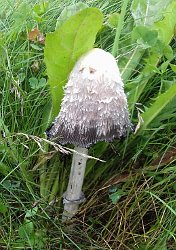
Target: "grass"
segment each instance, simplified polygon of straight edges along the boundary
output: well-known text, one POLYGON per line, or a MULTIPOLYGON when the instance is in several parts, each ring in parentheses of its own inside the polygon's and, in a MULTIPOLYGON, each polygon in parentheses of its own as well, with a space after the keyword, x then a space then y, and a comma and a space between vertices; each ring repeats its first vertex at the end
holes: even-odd
MULTIPOLYGON (((84 188, 87 200, 81 207, 77 216, 74 221, 75 227, 71 230, 61 224, 62 202, 61 197, 66 188, 71 162, 71 156, 56 152, 56 149, 44 141, 44 132, 47 126, 47 116, 50 105, 50 90, 45 84, 39 88, 32 84, 35 79, 47 78, 46 68, 43 59, 43 51, 44 45, 37 42, 28 41, 27 35, 35 26, 44 34, 54 30, 57 18, 65 6, 69 5, 70 1, 49 1, 49 5, 44 6, 42 1, 23 1, 14 3, 14 1, 0 1, 0 100, 1 104, 0 115, 0 236, 0 249, 79 249, 148 250, 152 249, 172 250, 176 249, 176 187, 175 183, 176 169, 175 165, 176 155, 176 138, 175 134, 176 114, 175 96, 170 99, 169 90, 175 83, 175 73, 169 65, 175 63, 175 51, 176 45, 174 36, 168 43, 171 47, 165 46, 159 57, 155 58, 155 52, 156 44, 150 48, 141 48, 136 41, 130 39, 134 24, 130 12, 131 2, 128 6, 123 27, 118 45, 119 51, 118 55, 119 65, 125 81, 125 87, 128 97, 132 122, 137 125, 139 117, 143 117, 144 123, 136 134, 131 133, 126 139, 108 144, 104 143, 98 143, 90 149, 90 155, 106 160, 105 163, 90 159, 87 167, 84 188), (161 104, 159 115, 157 103, 161 104), (167 103, 165 100, 163 94, 167 94, 167 103), (42 6, 44 10, 40 13, 42 6)), ((96 45, 108 51, 112 49, 115 36, 115 30, 107 26, 97 36, 96 45)), ((106 22, 110 14, 120 10, 122 2, 85 1, 90 5, 99 8, 104 12, 106 22)))

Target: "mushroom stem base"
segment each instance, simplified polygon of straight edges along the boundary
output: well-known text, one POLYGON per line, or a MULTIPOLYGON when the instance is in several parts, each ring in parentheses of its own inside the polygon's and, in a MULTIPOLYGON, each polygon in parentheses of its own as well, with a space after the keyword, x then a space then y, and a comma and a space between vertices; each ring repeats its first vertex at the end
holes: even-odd
POLYGON ((69 220, 77 213, 79 206, 79 204, 83 202, 85 200, 84 195, 82 192, 82 188, 84 177, 86 166, 88 151, 88 149, 79 147, 75 147, 75 151, 73 154, 72 164, 71 169, 69 180, 66 192, 63 194, 64 212, 63 210, 62 220, 63 222, 69 220))

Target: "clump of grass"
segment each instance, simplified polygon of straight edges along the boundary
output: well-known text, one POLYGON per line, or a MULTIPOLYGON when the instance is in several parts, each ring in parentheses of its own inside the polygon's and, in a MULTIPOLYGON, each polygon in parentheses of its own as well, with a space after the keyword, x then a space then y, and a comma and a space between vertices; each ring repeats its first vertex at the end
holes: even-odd
MULTIPOLYGON (((75 228, 69 232, 66 227, 60 224, 60 216, 62 212, 61 197, 67 184, 71 155, 64 155, 56 152, 54 148, 45 143, 31 139, 30 135, 40 138, 44 138, 44 132, 47 126, 47 119, 43 115, 50 107, 50 93, 48 87, 42 79, 48 80, 43 57, 44 45, 37 41, 29 41, 28 36, 29 32, 36 27, 43 34, 54 30, 56 19, 62 11, 71 2, 49 1, 49 6, 46 2, 24 1, 9 6, 9 2, 4 1, 0 12, 1 19, 0 24, 1 29, 0 40, 0 99, 1 103, 0 120, 0 221, 1 225, 0 234, 0 246, 4 249, 117 249, 121 250, 126 249, 153 249, 166 249, 171 250, 176 248, 175 205, 176 207, 175 182, 176 137, 175 132, 176 112, 175 97, 165 105, 157 116, 154 111, 153 118, 147 127, 143 127, 141 118, 141 129, 135 134, 129 135, 127 139, 109 144, 103 143, 96 144, 90 151, 91 155, 105 160, 106 163, 97 162, 94 158, 89 160, 87 169, 84 189, 88 200, 81 208, 75 220, 75 228), (20 136, 19 133, 28 135, 29 139, 25 136, 20 136), (40 87, 36 84, 43 81, 40 87)), ((166 46, 167 53, 163 54, 153 63, 154 52, 153 48, 145 49, 138 47, 137 42, 130 40, 133 27, 129 4, 125 17, 124 27, 119 38, 119 63, 125 83, 133 122, 137 124, 143 112, 150 112, 150 108, 157 106, 157 100, 165 99, 163 95, 175 84, 175 74, 171 67, 175 62, 175 40, 173 39, 170 48, 166 46)), ((112 47, 115 35, 115 30, 105 24, 104 30, 98 34, 96 45, 110 51, 112 47)), ((99 1, 86 1, 91 6, 96 6, 104 12, 106 21, 111 13, 118 11, 123 3, 119 1, 116 5, 113 0, 106 4, 99 1)), ((144 113, 143 117, 144 122, 148 122, 148 116, 144 113)))

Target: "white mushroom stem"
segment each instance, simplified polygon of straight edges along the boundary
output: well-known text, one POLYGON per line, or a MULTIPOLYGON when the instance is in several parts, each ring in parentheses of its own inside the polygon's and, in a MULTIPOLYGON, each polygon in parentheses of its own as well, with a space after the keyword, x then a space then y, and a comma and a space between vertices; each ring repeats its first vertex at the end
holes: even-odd
POLYGON ((67 189, 63 196, 64 209, 62 217, 63 222, 70 219, 77 213, 79 206, 79 204, 83 202, 85 199, 83 192, 82 194, 82 189, 84 177, 86 166, 87 159, 86 155, 88 155, 88 150, 87 148, 75 147, 75 151, 77 151, 73 153, 73 156, 71 170, 67 189))

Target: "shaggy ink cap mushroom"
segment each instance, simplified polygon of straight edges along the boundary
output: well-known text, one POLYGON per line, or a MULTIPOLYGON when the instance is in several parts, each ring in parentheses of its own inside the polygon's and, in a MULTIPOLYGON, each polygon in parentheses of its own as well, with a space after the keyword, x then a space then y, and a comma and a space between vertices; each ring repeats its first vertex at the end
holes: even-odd
POLYGON ((99 141, 105 141, 109 142, 116 138, 120 138, 126 135, 128 128, 132 126, 129 119, 129 115, 126 96, 123 88, 123 84, 115 58, 109 53, 101 49, 94 48, 80 58, 74 67, 69 77, 69 79, 64 89, 64 96, 62 101, 60 113, 56 118, 52 126, 47 133, 49 138, 56 138, 57 143, 66 144, 73 144, 77 146, 85 148, 99 141))

